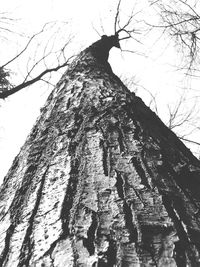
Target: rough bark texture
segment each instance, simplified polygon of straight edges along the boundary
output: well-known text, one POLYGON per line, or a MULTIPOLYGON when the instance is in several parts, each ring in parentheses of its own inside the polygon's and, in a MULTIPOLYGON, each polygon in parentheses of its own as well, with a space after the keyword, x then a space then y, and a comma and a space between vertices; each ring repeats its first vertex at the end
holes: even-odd
POLYGON ((90 266, 106 267, 118 266, 127 267, 160 266, 181 267, 188 266, 195 267, 200 265, 200 163, 182 143, 139 98, 129 91, 113 73, 106 59, 111 45, 103 58, 98 43, 102 44, 101 40, 85 50, 76 58, 49 97, 40 117, 37 121, 4 181, 0 194, 0 266, 8 267, 43 266, 53 267, 90 266))

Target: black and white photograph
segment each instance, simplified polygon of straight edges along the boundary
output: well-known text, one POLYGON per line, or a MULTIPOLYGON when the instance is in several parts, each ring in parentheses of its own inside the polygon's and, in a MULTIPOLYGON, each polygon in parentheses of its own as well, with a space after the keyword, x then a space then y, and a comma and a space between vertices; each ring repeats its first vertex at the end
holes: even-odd
POLYGON ((200 0, 35 0, 1 0, 0 19, 0 239, 0 267, 200 267, 200 0))

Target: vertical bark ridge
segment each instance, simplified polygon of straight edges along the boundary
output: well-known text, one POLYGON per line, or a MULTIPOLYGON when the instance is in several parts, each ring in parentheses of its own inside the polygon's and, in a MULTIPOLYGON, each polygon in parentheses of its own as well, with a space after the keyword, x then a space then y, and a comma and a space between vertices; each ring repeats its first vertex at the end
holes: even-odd
POLYGON ((34 219, 38 210, 38 209, 42 195, 42 193, 45 181, 46 175, 48 171, 48 166, 42 177, 39 188, 38 188, 36 200, 35 205, 33 209, 32 213, 29 219, 28 226, 26 230, 26 231, 20 252, 19 258, 19 262, 18 267, 29 266, 29 262, 32 254, 33 244, 34 246, 33 241, 31 237, 32 231, 33 229, 34 219))
MULTIPOLYGON (((27 200, 27 194, 29 197, 30 188, 32 184, 32 181, 33 177, 36 173, 37 169, 37 165, 40 159, 42 152, 38 151, 38 147, 36 142, 33 146, 36 149, 33 149, 33 153, 29 152, 26 161, 28 166, 27 167, 23 175, 23 179, 20 186, 17 189, 14 194, 14 196, 10 205, 10 218, 11 224, 7 231, 7 234, 5 240, 5 247, 2 253, 0 260, 0 264, 4 265, 3 264, 9 257, 9 248, 14 232, 19 224, 20 224, 23 208, 26 204, 27 200)), ((30 239, 32 225, 34 216, 37 212, 38 202, 40 198, 41 192, 40 193, 39 191, 38 196, 35 200, 35 207, 28 220, 27 225, 28 225, 26 237, 30 239)), ((14 165, 11 169, 11 173, 15 168, 19 167, 17 163, 19 162, 19 159, 15 159, 15 161, 14 165)), ((43 184, 43 177, 40 182, 42 186, 43 184)), ((22 248, 24 245, 24 243, 22 243, 22 248)), ((46 142, 45 141, 46 137, 44 140, 44 144, 46 142)))
POLYGON ((4 248, 1 254, 0 259, 0 266, 3 266, 4 263, 6 263, 9 250, 10 242, 12 235, 14 231, 15 225, 11 224, 7 230, 6 233, 4 241, 5 242, 4 244, 4 248))

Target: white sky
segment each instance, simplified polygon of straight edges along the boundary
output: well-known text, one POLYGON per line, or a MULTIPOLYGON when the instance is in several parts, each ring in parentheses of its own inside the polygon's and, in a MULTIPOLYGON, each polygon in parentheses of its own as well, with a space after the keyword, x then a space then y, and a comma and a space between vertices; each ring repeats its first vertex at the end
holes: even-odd
MULTIPOLYGON (((113 34, 114 8, 118 1, 114 0, 72 0, 36 0, 32 1, 28 0, 8 0, 1 2, 1 12, 9 11, 11 16, 19 19, 17 26, 18 31, 25 32, 31 34, 36 32, 47 22, 56 20, 69 22, 69 32, 75 33, 75 38, 72 45, 77 48, 84 48, 99 38, 92 26, 92 23, 102 35, 100 23, 102 21, 106 34, 113 34)), ((146 53, 146 57, 130 53, 121 53, 119 49, 112 49, 110 56, 110 62, 114 72, 121 75, 131 77, 135 76, 136 81, 139 81, 139 85, 143 86, 153 94, 157 94, 157 100, 159 111, 161 118, 165 119, 167 110, 166 107, 167 103, 173 103, 181 92, 183 76, 172 67, 178 60, 173 46, 168 46, 168 39, 163 37, 160 42, 153 45, 153 39, 157 37, 156 33, 151 40, 144 39, 145 45, 140 45, 135 42, 122 44, 123 48, 146 53)), ((12 96, 0 103, 0 181, 4 177, 14 158, 17 154, 37 117, 40 109, 49 93, 48 89, 39 83, 12 96)), ((20 51, 21 39, 17 37, 13 42, 2 42, 2 48, 0 52, 0 58, 4 60, 1 64, 9 60, 16 48, 20 51)), ((152 13, 140 6, 137 8, 142 10, 143 16, 151 21, 155 20, 152 13)), ((147 103, 149 95, 143 88, 137 85, 139 94, 147 103)), ((124 0, 125 5, 123 11, 127 15, 133 2, 132 0, 124 0)), ((21 79, 20 72, 15 71, 15 78, 17 82, 21 79)), ((147 5, 147 1, 145 0, 139 4, 147 5)), ((20 68, 24 65, 22 61, 20 68)), ((197 82, 193 84, 196 86, 197 82)))

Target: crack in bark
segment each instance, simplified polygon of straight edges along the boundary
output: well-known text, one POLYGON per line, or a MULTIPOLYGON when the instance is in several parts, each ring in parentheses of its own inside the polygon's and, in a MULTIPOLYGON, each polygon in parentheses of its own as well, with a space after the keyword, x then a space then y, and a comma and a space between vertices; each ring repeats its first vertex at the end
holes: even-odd
POLYGON ((120 120, 119 115, 118 115, 116 126, 117 126, 118 136, 118 140, 121 154, 122 152, 126 152, 127 150, 126 146, 124 141, 126 140, 124 134, 123 130, 122 129, 121 121, 120 120))
POLYGON ((31 258, 32 254, 32 249, 34 245, 34 243, 32 239, 31 241, 31 236, 33 229, 34 219, 37 213, 41 199, 42 195, 42 193, 45 181, 46 175, 49 169, 49 166, 47 166, 47 168, 42 177, 40 186, 38 190, 35 204, 31 217, 30 216, 29 221, 25 236, 22 244, 20 253, 19 258, 19 262, 18 267, 22 267, 29 266, 29 262, 31 258))
POLYGON ((6 261, 5 263, 8 254, 9 252, 10 241, 16 225, 15 224, 11 224, 6 233, 5 242, 4 248, 2 253, 0 257, 0 266, 3 266, 3 263, 5 266, 6 261))
POLYGON ((93 211, 92 212, 92 222, 87 232, 87 238, 83 239, 83 244, 87 249, 90 255, 94 255, 95 249, 95 235, 98 225, 98 220, 97 213, 93 211))
POLYGON ((165 168, 168 169, 172 177, 174 177, 174 179, 176 183, 182 191, 184 194, 191 202, 196 208, 198 210, 200 209, 199 205, 197 205, 199 199, 200 201, 199 192, 199 188, 200 190, 198 183, 199 178, 198 173, 191 173, 188 168, 188 164, 187 164, 181 168, 180 173, 176 173, 173 169, 173 168, 169 163, 168 164, 169 160, 165 154, 163 156, 165 164, 165 168), (196 202, 194 201, 195 197, 198 198, 196 202), (190 178, 190 180, 187 179, 188 175, 190 178))
POLYGON ((58 239, 53 242, 50 246, 50 248, 37 260, 40 260, 44 257, 49 255, 50 259, 53 260, 52 257, 52 253, 57 244, 61 239, 60 236, 58 239))
POLYGON ((101 257, 102 258, 98 259, 98 267, 114 267, 116 266, 117 258, 117 242, 115 240, 111 239, 110 241, 109 239, 109 245, 107 251, 102 253, 103 252, 99 253, 99 257, 100 255, 101 257))
POLYGON ((129 241, 137 243, 138 241, 138 234, 137 229, 133 222, 133 217, 131 207, 131 203, 127 203, 127 202, 125 199, 124 185, 124 181, 122 177, 122 176, 119 171, 116 171, 116 179, 117 181, 115 185, 116 186, 119 197, 123 200, 123 208, 125 220, 125 224, 127 229, 128 229, 129 233, 129 241))
POLYGON ((122 130, 121 131, 120 127, 117 128, 118 134, 118 141, 120 149, 120 151, 121 153, 125 151, 126 150, 123 140, 124 138, 122 130))
POLYGON ((73 254, 73 267, 77 267, 79 265, 78 262, 79 254, 77 250, 76 243, 75 239, 73 238, 71 239, 71 243, 73 254))
POLYGON ((116 171, 116 181, 117 179, 115 186, 116 186, 119 197, 124 200, 124 187, 123 189, 124 182, 122 176, 119 172, 120 171, 116 171))
POLYGON ((151 189, 150 184, 149 186, 148 178, 146 176, 145 172, 142 167, 141 164, 140 160, 136 157, 132 157, 131 162, 132 162, 134 167, 135 167, 136 171, 141 179, 141 183, 146 187, 149 189, 151 189))
POLYGON ((102 160, 103 164, 103 168, 105 176, 108 176, 108 147, 105 141, 101 139, 100 140, 100 141, 99 145, 101 149, 102 147, 103 153, 103 158, 102 160))
POLYGON ((60 217, 62 222, 62 228, 63 232, 62 236, 68 236, 70 233, 69 225, 70 219, 70 213, 71 209, 73 206, 73 201, 76 193, 78 181, 79 165, 79 161, 76 159, 72 160, 71 161, 71 167, 70 176, 64 200, 62 206, 61 213, 60 217))
POLYGON ((186 232, 185 231, 180 219, 177 216, 174 210, 173 205, 173 201, 169 196, 165 195, 162 196, 163 202, 163 203, 169 215, 174 223, 179 239, 178 247, 175 249, 177 257, 174 257, 177 262, 178 266, 179 267, 180 265, 180 255, 182 255, 181 258, 181 262, 185 265, 181 265, 181 267, 183 266, 187 266, 186 257, 186 253, 187 253, 193 267, 197 267, 199 266, 199 262, 198 264, 195 259, 196 259, 195 253, 192 249, 190 240, 189 240, 186 232))
POLYGON ((175 244, 174 252, 173 256, 177 265, 177 267, 186 267, 187 265, 187 261, 185 253, 183 253, 183 248, 181 242, 182 241, 179 241, 175 242, 175 244))
POLYGON ((132 213, 131 206, 130 202, 129 205, 125 200, 124 203, 123 208, 125 216, 125 220, 126 226, 129 231, 129 240, 132 244, 133 241, 136 245, 138 241, 138 234, 137 229, 133 222, 133 218, 132 213))
POLYGON ((107 266, 112 267, 114 267, 115 266, 117 257, 116 258, 117 254, 117 245, 115 240, 110 240, 109 242, 109 246, 107 252, 106 251, 107 257, 107 266))
MULTIPOLYGON (((49 255, 51 262, 52 266, 50 267, 54 267, 54 260, 52 256, 52 253, 49 254, 49 255)), ((45 265, 43 266, 45 267, 45 265)))
POLYGON ((76 107, 72 109, 71 112, 72 116, 74 113, 74 124, 73 129, 69 130, 68 131, 67 135, 71 140, 75 138, 81 126, 81 123, 82 125, 84 119, 82 113, 81 115, 81 111, 82 107, 76 107))

